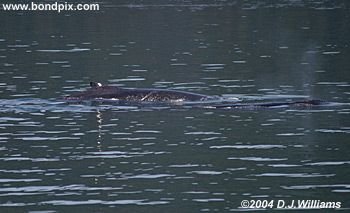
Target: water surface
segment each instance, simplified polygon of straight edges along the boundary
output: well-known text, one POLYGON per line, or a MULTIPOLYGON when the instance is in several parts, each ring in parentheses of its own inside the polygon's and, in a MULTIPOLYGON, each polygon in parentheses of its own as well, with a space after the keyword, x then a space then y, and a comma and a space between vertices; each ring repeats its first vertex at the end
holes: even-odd
POLYGON ((179 107, 150 107, 120 106, 63 103, 57 98, 87 88, 89 81, 99 81, 117 86, 168 88, 228 97, 237 97, 246 101, 299 98, 314 98, 340 103, 350 103, 349 81, 349 12, 345 1, 324 1, 309 3, 289 1, 278 1, 274 4, 241 2, 176 1, 120 3, 106 1, 101 3, 102 10, 97 12, 64 13, 44 12, 0 12, 0 143, 0 210, 6 212, 71 212, 75 211, 108 212, 186 212, 218 212, 241 211, 240 203, 243 199, 290 200, 304 199, 342 202, 342 209, 347 210, 350 206, 347 196, 350 192, 349 159, 349 105, 312 109, 236 110, 222 110, 179 107))

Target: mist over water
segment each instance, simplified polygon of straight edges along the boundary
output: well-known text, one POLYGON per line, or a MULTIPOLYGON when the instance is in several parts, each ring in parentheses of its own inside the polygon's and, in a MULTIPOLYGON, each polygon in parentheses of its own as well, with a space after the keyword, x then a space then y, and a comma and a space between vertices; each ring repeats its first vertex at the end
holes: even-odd
POLYGON ((348 154, 350 126, 349 119, 349 46, 350 28, 348 8, 345 1, 321 1, 317 2, 277 1, 273 4, 232 1, 153 1, 117 2, 105 1, 100 3, 102 10, 93 12, 0 12, 0 134, 0 212, 69 212, 74 211, 117 212, 217 212, 240 211, 241 200, 316 200, 341 202, 341 209, 349 209, 350 178, 348 170, 350 159, 348 154), (159 106, 144 107, 123 105, 82 103, 74 104, 63 102, 60 98, 88 87, 90 80, 112 85, 139 88, 166 88, 239 99, 243 101, 286 100, 297 98, 314 98, 342 104, 323 108, 300 109, 280 108, 269 110, 233 110, 159 106))

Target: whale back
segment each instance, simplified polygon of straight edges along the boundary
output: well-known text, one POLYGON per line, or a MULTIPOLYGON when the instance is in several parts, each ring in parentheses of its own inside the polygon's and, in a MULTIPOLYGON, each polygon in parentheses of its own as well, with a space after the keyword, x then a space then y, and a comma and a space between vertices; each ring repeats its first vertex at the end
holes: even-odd
POLYGON ((90 82, 90 88, 89 88, 85 91, 81 92, 65 97, 65 99, 70 100, 80 100, 99 99, 107 99, 116 97, 121 93, 122 89, 122 88, 115 86, 110 86, 101 84, 103 83, 95 82, 90 82))
POLYGON ((155 102, 164 103, 184 101, 195 101, 193 102, 201 101, 218 101, 216 104, 211 102, 211 105, 204 105, 204 107, 215 108, 223 108, 221 109, 230 108, 247 109, 266 108, 295 107, 295 108, 304 107, 320 106, 325 104, 326 102, 319 100, 312 99, 310 100, 303 100, 275 102, 262 102, 244 103, 220 102, 221 100, 216 96, 208 96, 200 94, 168 89, 149 89, 145 88, 141 89, 127 88, 123 88, 115 86, 104 85, 98 82, 90 82, 90 87, 86 91, 71 95, 63 98, 63 99, 76 101, 87 100, 114 100, 130 102, 155 102))
POLYGON ((90 84, 91 88, 102 87, 102 83, 96 82, 90 82, 90 84))
POLYGON ((104 99, 125 101, 142 102, 167 102, 190 101, 200 101, 205 100, 213 98, 212 97, 200 94, 181 91, 172 90, 164 89, 146 89, 148 88, 141 89, 123 88, 115 86, 104 85, 98 82, 90 82, 90 88, 83 92, 69 96, 64 99, 69 100, 85 100, 104 99))

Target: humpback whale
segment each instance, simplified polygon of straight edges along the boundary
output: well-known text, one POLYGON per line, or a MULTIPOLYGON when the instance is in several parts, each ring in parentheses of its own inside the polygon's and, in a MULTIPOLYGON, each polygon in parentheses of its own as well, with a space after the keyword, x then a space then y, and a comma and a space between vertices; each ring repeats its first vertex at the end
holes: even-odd
POLYGON ((230 109, 234 108, 245 109, 270 108, 281 107, 308 107, 323 105, 326 102, 311 99, 292 101, 268 102, 250 102, 244 103, 231 100, 226 100, 217 96, 212 96, 189 92, 167 89, 161 89, 143 88, 139 89, 133 88, 126 88, 115 86, 106 85, 96 82, 90 82, 90 87, 85 91, 70 95, 64 97, 64 100, 73 101, 95 100, 96 101, 113 101, 145 103, 167 103, 188 102, 192 102, 196 103, 195 107, 210 108, 215 108, 230 109))
POLYGON ((97 82, 90 82, 90 88, 83 92, 64 97, 64 99, 69 100, 96 100, 100 99, 105 100, 116 100, 120 101, 141 102, 169 102, 192 101, 200 101, 213 100, 216 98, 214 96, 210 96, 194 93, 174 90, 166 89, 152 89, 146 88, 142 89, 124 88, 116 86, 103 85, 97 82))

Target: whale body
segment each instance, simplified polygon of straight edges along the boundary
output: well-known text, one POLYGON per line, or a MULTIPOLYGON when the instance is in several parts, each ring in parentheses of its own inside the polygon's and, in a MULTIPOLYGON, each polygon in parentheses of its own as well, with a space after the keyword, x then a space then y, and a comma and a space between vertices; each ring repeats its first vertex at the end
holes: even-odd
POLYGON ((168 102, 191 101, 201 101, 212 100, 216 98, 214 96, 210 96, 194 93, 174 90, 166 89, 151 89, 145 88, 143 89, 125 88, 114 86, 103 85, 100 83, 94 82, 90 82, 90 88, 83 92, 64 97, 64 99, 69 100, 96 100, 100 99, 109 100, 128 101, 137 102, 168 102))
POLYGON ((225 109, 251 109, 268 108, 291 107, 308 107, 325 105, 325 101, 311 99, 292 101, 266 102, 239 102, 235 99, 226 100, 221 98, 218 96, 211 96, 195 93, 181 91, 168 89, 157 89, 145 88, 141 89, 129 88, 124 88, 116 86, 103 85, 97 82, 90 82, 90 87, 85 91, 64 97, 64 100, 73 101, 95 100, 98 101, 118 101, 130 103, 144 103, 148 102, 157 103, 193 102, 198 104, 193 107, 225 109))

